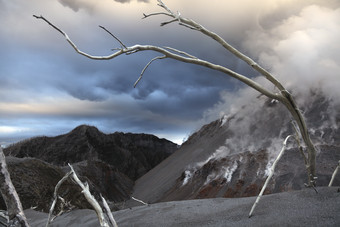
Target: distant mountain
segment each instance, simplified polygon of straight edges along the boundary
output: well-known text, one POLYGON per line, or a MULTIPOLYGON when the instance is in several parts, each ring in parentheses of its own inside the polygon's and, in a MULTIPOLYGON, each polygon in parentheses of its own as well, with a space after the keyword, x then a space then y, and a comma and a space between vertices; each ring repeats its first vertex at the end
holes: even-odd
POLYGON ((68 163, 75 163, 83 161, 102 161, 112 166, 122 173, 128 176, 130 179, 135 180, 146 173, 171 154, 178 148, 177 145, 165 139, 160 139, 153 135, 143 134, 122 133, 118 132, 111 134, 105 134, 99 131, 96 127, 85 125, 81 125, 70 132, 66 134, 54 137, 36 137, 10 146, 4 150, 5 155, 21 158, 26 157, 33 157, 58 166, 64 166, 68 163))
MULTIPOLYGON (((34 158, 23 158, 7 157, 6 160, 11 177, 13 183, 19 196, 24 209, 28 209, 32 207, 40 211, 48 212, 52 203, 54 190, 56 185, 70 169, 58 167, 34 158)), ((118 202, 123 201, 129 198, 132 192, 133 186, 133 181, 106 163, 98 161, 92 161, 89 165, 85 162, 76 163, 73 166, 80 179, 84 182, 88 182, 91 191, 98 200, 101 194, 110 201, 118 202)), ((59 195, 67 201, 73 206, 77 208, 92 208, 83 195, 79 186, 75 184, 70 180, 66 180, 59 189, 59 195)), ((6 206, 0 195, 0 210, 6 210, 6 206)), ((60 199, 56 206, 56 211, 60 211, 60 199)))
MULTIPOLYGON (((70 132, 66 134, 54 137, 38 137, 29 139, 10 146, 3 151, 6 154, 8 167, 13 183, 16 188, 24 208, 36 207, 36 209, 48 212, 53 198, 54 188, 58 182, 70 169, 66 163, 71 163, 79 178, 84 182, 88 182, 91 191, 97 199, 100 199, 99 195, 101 194, 110 201, 116 203, 112 206, 112 210, 117 209, 117 203, 130 199, 133 189, 134 181, 154 167, 171 154, 178 149, 177 145, 167 140, 158 138, 152 135, 143 134, 121 133, 105 134, 99 131, 96 127, 84 125, 81 125, 70 132)), ((60 190, 61 196, 67 201, 77 208, 92 208, 81 193, 79 186, 68 180, 60 190)), ((0 209, 6 209, 4 202, 0 195, 0 209)))
MULTIPOLYGON (((257 100, 241 107, 229 114, 204 126, 190 137, 175 153, 166 159, 153 169, 136 181, 133 196, 150 203, 165 201, 220 197, 238 197, 253 196, 259 193, 268 174, 273 161, 282 147, 282 142, 287 135, 294 133, 290 116, 286 109, 280 104, 263 96, 259 96, 257 100)), ((340 107, 339 102, 316 92, 312 92, 307 96, 302 96, 297 100, 307 120, 312 139, 317 147, 317 166, 318 186, 327 186, 340 157, 340 107)), ((290 141, 287 150, 278 165, 274 175, 265 193, 273 193, 300 189, 304 187, 307 177, 302 156, 296 148, 297 146, 294 141, 290 141)), ((337 177, 333 185, 340 185, 340 177, 337 177)))

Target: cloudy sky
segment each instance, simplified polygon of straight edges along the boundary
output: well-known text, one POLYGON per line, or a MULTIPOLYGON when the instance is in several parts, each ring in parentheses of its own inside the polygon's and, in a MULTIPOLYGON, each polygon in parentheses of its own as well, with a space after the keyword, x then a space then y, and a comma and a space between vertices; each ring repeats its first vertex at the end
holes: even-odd
MULTIPOLYGON (((238 72, 253 78, 259 75, 244 64, 220 48, 218 44, 201 34, 174 23, 163 27, 158 24, 168 19, 161 16, 141 20, 143 14, 161 11, 156 0, 29 0, 0 0, 0 48, 0 143, 7 143, 19 139, 40 135, 52 136, 68 132, 79 124, 87 124, 96 126, 102 131, 108 133, 118 131, 126 132, 149 133, 180 143, 189 135, 206 123, 229 111, 233 103, 231 97, 244 88, 242 84, 218 72, 168 59, 155 62, 148 68, 137 88, 132 88, 143 68, 158 53, 146 52, 121 57, 108 61, 94 61, 79 55, 70 47, 61 35, 41 20, 35 19, 32 14, 42 15, 64 30, 82 51, 95 55, 107 55, 120 46, 109 34, 100 29, 98 25, 104 26, 122 40, 125 45, 146 44, 169 46, 186 51, 203 59, 229 67, 238 72)), ((262 64, 279 78, 288 87, 302 82, 305 87, 318 86, 337 98, 340 85, 340 44, 340 1, 333 0, 164 0, 166 4, 175 11, 180 11, 182 16, 191 18, 219 34, 232 44, 262 64)))

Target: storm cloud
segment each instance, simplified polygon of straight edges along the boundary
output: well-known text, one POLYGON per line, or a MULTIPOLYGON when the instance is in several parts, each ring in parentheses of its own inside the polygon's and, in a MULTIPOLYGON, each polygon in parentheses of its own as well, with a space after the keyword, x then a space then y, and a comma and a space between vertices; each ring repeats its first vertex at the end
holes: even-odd
MULTIPOLYGON (((3 45, 0 57, 0 128, 0 139, 4 141, 9 137, 64 133, 80 124, 91 124, 106 132, 122 131, 151 133, 179 142, 203 124, 214 119, 238 106, 231 97, 241 98, 239 104, 253 101, 241 83, 218 72, 168 59, 154 62, 147 70, 137 88, 132 87, 145 65, 158 54, 152 52, 138 53, 107 61, 93 61, 76 54, 61 35, 45 23, 32 17, 32 14, 41 14, 63 29, 77 45, 82 50, 94 55, 107 55, 112 53, 111 49, 119 47, 119 43, 97 26, 102 25, 119 37, 126 45, 149 44, 174 47, 215 63, 227 66, 254 79, 259 75, 244 63, 222 49, 219 44, 201 34, 174 23, 160 28, 160 23, 169 18, 157 17, 141 20, 142 14, 162 10, 156 5, 157 1, 121 1, 105 0, 97 1, 81 0, 73 1, 63 0, 53 1, 33 0, 29 2, 22 0, 12 0, 0 2, 0 18, 3 25, 0 29, 0 41, 3 45)), ((270 1, 256 1, 248 0, 223 2, 216 0, 207 2, 190 0, 186 1, 175 0, 166 2, 174 10, 179 10, 182 15, 189 17, 218 33, 232 44, 262 64, 290 88, 297 84, 303 84, 306 88, 318 86, 338 98, 339 83, 339 2, 331 0, 289 1, 278 0, 270 1)))

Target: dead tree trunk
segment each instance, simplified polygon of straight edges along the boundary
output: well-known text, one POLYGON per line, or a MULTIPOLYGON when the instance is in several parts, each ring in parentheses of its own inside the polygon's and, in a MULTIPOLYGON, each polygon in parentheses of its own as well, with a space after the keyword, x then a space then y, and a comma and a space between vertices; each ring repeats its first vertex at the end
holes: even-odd
POLYGON ((28 227, 29 227, 29 225, 26 219, 19 197, 11 180, 10 175, 8 171, 6 162, 4 154, 2 149, 0 146, 0 159, 1 165, 0 180, 1 186, 0 188, 1 194, 6 204, 9 220, 9 226, 28 227))

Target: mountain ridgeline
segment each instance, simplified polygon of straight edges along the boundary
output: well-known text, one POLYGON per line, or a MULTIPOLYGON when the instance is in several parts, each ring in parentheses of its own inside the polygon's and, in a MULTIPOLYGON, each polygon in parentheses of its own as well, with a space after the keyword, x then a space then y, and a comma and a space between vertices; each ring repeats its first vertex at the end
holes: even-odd
MULTIPOLYGON (((5 155, 17 157, 9 157, 9 167, 15 186, 19 188, 19 195, 27 199, 23 206, 32 206, 33 201, 45 209, 43 200, 31 200, 39 196, 25 192, 30 184, 41 184, 40 190, 47 191, 51 199, 55 184, 69 169, 66 164, 71 163, 83 181, 88 181, 91 189, 97 194, 101 193, 112 202, 125 201, 132 196, 148 203, 168 201, 223 197, 228 198, 255 196, 259 193, 284 140, 287 136, 295 133, 290 116, 284 106, 263 96, 259 96, 254 100, 236 108, 232 112, 204 126, 196 132, 180 147, 169 141, 151 135, 123 133, 104 134, 94 127, 82 125, 67 134, 54 137, 38 137, 11 146, 5 149, 5 155), (54 176, 52 180, 39 180, 37 176, 32 183, 28 180, 35 170, 38 162, 41 170, 43 165, 46 173, 42 178, 49 174, 54 176), (32 171, 22 170, 20 166, 28 166, 30 162, 32 171), (14 165, 19 162, 26 165, 14 165)), ((319 92, 312 92, 307 95, 300 95, 297 101, 306 119, 310 134, 317 150, 317 186, 327 186, 340 158, 340 102, 319 92)), ((307 179, 307 174, 302 156, 295 141, 290 139, 286 151, 277 166, 274 175, 266 189, 265 194, 303 189, 307 179)), ((68 195, 72 202, 79 208, 87 207, 80 197, 68 195)), ((334 181, 333 185, 340 185, 339 175, 334 181)), ((133 206, 130 200, 126 204, 133 206)))
POLYGON ((37 137, 12 145, 4 150, 5 155, 14 156, 19 158, 30 157, 36 158, 57 166, 64 166, 68 163, 72 164, 84 161, 102 161, 113 166, 122 173, 128 176, 130 179, 135 180, 146 173, 171 154, 177 149, 177 145, 165 139, 160 139, 156 136, 145 134, 122 133, 118 132, 111 134, 105 134, 99 131, 96 127, 84 125, 81 125, 70 132, 66 134, 55 137, 37 137))
MULTIPOLYGON (((53 137, 35 137, 12 145, 4 149, 9 170, 13 183, 16 188, 24 208, 36 207, 36 209, 48 212, 53 198, 54 188, 58 182, 70 169, 67 164, 71 164, 81 180, 88 183, 91 191, 98 200, 101 194, 115 205, 111 209, 117 209, 116 204, 130 199, 133 189, 134 181, 150 170, 178 149, 178 145, 164 139, 160 139, 154 135, 126 133, 117 132, 112 134, 104 134, 94 126, 81 125, 66 134, 53 137)), ((60 190, 64 199, 70 202, 70 209, 77 208, 92 208, 83 196, 79 187, 68 179, 60 190)), ((6 205, 0 196, 0 209, 6 209, 6 205)), ((59 200, 56 210, 60 208, 59 200)))

